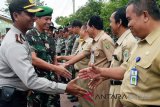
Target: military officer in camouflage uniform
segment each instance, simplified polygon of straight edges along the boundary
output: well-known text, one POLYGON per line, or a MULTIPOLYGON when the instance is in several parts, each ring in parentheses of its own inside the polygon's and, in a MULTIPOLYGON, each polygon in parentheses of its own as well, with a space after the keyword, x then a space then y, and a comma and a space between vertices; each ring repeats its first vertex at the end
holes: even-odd
MULTIPOLYGON (((66 28, 66 32, 64 32, 69 34, 69 36, 66 42, 65 55, 65 56, 70 55, 71 55, 72 50, 74 43, 74 42, 76 38, 76 37, 71 34, 73 32, 70 32, 68 27, 66 28)), ((65 30, 65 29, 64 28, 64 30, 65 30)))
MULTIPOLYGON (((51 38, 45 32, 46 29, 47 31, 51 23, 51 16, 53 11, 50 7, 44 6, 39 7, 42 8, 44 11, 36 13, 37 18, 36 23, 36 28, 32 28, 34 29, 28 31, 26 35, 27 35, 28 39, 29 42, 32 47, 32 62, 35 67, 37 73, 39 77, 44 77, 50 80, 53 80, 54 77, 53 72, 55 72, 60 75, 65 77, 66 78, 71 78, 71 75, 66 69, 61 66, 59 66, 53 65, 54 61, 55 53, 55 44, 53 39, 49 39, 51 38), (61 75, 64 74, 66 75, 61 75)), ((49 95, 43 93, 35 92, 35 90, 33 95, 29 96, 29 99, 33 99, 34 104, 33 106, 37 107, 41 106, 43 107, 47 107, 50 105, 48 101, 49 95)), ((57 103, 59 99, 57 97, 56 106, 59 106, 57 103)))
POLYGON ((63 29, 61 28, 59 28, 59 32, 58 37, 59 35, 57 42, 56 49, 56 53, 58 56, 66 54, 65 53, 65 40, 63 36, 63 29))

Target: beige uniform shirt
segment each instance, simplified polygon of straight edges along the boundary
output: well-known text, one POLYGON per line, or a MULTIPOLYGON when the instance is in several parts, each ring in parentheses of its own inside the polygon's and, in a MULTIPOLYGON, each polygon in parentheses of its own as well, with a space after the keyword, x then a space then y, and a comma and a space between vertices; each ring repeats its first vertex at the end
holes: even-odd
POLYGON ((74 53, 77 54, 83 52, 86 54, 86 57, 81 60, 78 62, 74 64, 74 68, 77 70, 80 70, 84 68, 88 67, 88 65, 90 58, 90 52, 93 39, 91 38, 87 38, 87 39, 81 42, 78 47, 77 51, 74 53))
MULTIPOLYGON (((113 41, 109 35, 108 35, 103 31, 102 31, 95 37, 97 38, 94 38, 92 45, 92 51, 94 51, 94 56, 95 60, 94 62, 95 66, 102 67, 109 67, 110 65, 111 59, 112 61, 112 57, 114 50, 114 45, 113 41)), ((104 96, 105 96, 109 94, 109 80, 105 80, 107 81, 103 81, 100 85, 98 85, 94 91, 94 97, 95 107, 108 107, 109 105, 109 99, 105 97, 101 97, 104 96)))
MULTIPOLYGON (((86 40, 80 41, 80 43, 76 52, 74 53, 77 54, 83 52, 86 56, 78 62, 74 64, 74 68, 77 70, 82 70, 80 69, 87 68, 88 66, 88 65, 90 58, 90 52, 93 39, 88 37, 86 40)), ((83 98, 79 98, 79 102, 81 107, 94 107, 94 104, 90 102, 83 98)), ((77 82, 78 85, 85 89, 89 91, 90 90, 88 86, 89 80, 87 80, 79 79, 77 82)))
POLYGON ((124 75, 123 84, 122 82, 121 91, 122 95, 124 95, 128 98, 125 98, 121 99, 121 101, 124 105, 134 107, 135 107, 135 105, 141 106, 139 105, 159 105, 160 107, 160 46, 159 48, 160 40, 160 28, 159 28, 148 35, 145 39, 140 41, 134 51, 129 60, 127 66, 125 64, 121 66, 123 67, 127 67, 127 69, 124 75), (138 82, 137 86, 133 85, 130 84, 130 71, 134 66, 138 71, 138 82), (136 58, 139 57, 141 58, 139 62, 136 62, 136 58))
POLYGON ((116 43, 116 47, 112 58, 111 67, 116 67, 120 66, 123 62, 129 61, 128 60, 130 56, 130 54, 133 48, 137 42, 137 41, 132 34, 130 30, 126 30, 119 38, 116 43))
MULTIPOLYGON (((133 48, 137 42, 137 41, 132 34, 130 30, 126 30, 119 38, 116 43, 116 47, 113 55, 111 65, 110 67, 119 67, 123 62, 127 62, 130 56, 131 52, 133 48)), ((111 85, 110 88, 110 92, 108 92, 112 95, 116 95, 120 94, 120 86, 122 85, 111 85)), ((120 102, 118 98, 111 98, 109 99, 110 107, 115 107, 120 106, 120 102)))
POLYGON ((95 62, 94 60, 95 67, 96 66, 103 67, 109 67, 110 65, 110 61, 112 60, 112 56, 114 51, 114 45, 113 41, 109 35, 108 35, 103 31, 102 31, 95 37, 97 38, 94 38, 92 45, 92 51, 94 51, 95 62))

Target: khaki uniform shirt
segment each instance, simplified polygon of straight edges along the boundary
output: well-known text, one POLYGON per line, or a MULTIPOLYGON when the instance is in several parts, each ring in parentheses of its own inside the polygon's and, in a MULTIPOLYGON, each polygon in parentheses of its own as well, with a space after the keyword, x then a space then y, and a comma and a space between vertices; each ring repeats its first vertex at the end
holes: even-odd
POLYGON ((47 94, 64 93, 67 85, 50 81, 47 79, 38 77, 35 71, 33 65, 32 67, 31 54, 30 47, 28 43, 25 39, 25 35, 19 36, 23 33, 15 27, 13 26, 8 32, 5 37, 0 48, 0 88, 4 86, 8 86, 16 88, 18 90, 25 91, 31 89, 47 93, 47 94))
POLYGON ((92 45, 92 51, 94 51, 95 62, 94 60, 94 62, 95 66, 104 67, 109 67, 110 65, 110 61, 112 60, 112 56, 114 51, 114 45, 113 41, 109 35, 108 35, 103 31, 101 31, 94 39, 92 45))
MULTIPOLYGON (((92 44, 92 48, 91 48, 94 53, 94 62, 95 66, 102 67, 109 67, 110 65, 111 59, 112 61, 112 57, 114 50, 114 45, 113 41, 109 35, 108 35, 103 31, 101 31, 94 39, 92 44)), ((107 98, 101 97, 109 94, 109 80, 105 80, 107 81, 103 81, 100 85, 98 85, 94 91, 94 97, 95 107, 108 107, 109 105, 109 99, 107 98)))
POLYGON ((111 65, 111 67, 116 67, 120 66, 123 62, 127 62, 130 56, 131 52, 133 48, 137 42, 137 41, 132 34, 130 30, 126 30, 119 38, 116 43, 116 48, 113 55, 111 65))
MULTIPOLYGON (((74 64, 74 68, 77 70, 82 70, 80 69, 87 68, 88 66, 88 65, 90 58, 90 52, 93 39, 88 37, 86 40, 80 41, 80 43, 76 52, 75 51, 75 55, 82 52, 86 55, 85 58, 82 59, 78 62, 74 64)), ((94 107, 94 104, 90 102, 83 98, 80 98, 78 99, 81 107, 94 107)), ((89 87, 88 86, 89 80, 87 80, 79 79, 77 82, 78 85, 87 90, 90 91, 89 87)))
MULTIPOLYGON (((126 30, 118 39, 116 43, 116 47, 113 55, 111 65, 110 67, 119 67, 123 62, 127 62, 130 56, 131 52, 133 48, 137 42, 137 41, 132 34, 130 30, 126 30)), ((122 85, 111 85, 110 88, 110 92, 108 92, 112 95, 116 95, 120 94, 120 86, 122 85)), ((110 103, 110 107, 115 107, 120 106, 120 102, 118 98, 110 98, 109 101, 110 103)))
POLYGON ((121 91, 122 95, 124 95, 128 98, 125 98, 121 99, 121 101, 124 105, 134 107, 135 107, 135 105, 141 106, 139 105, 159 105, 160 107, 160 46, 159 48, 160 40, 160 28, 158 29, 157 29, 148 35, 145 39, 140 41, 135 49, 129 60, 127 65, 123 65, 120 67, 126 68, 127 66, 126 73, 125 71, 123 82, 121 87, 121 91), (134 66, 138 71, 138 83, 136 86, 130 84, 130 71, 134 66), (136 58, 139 57, 140 57, 140 61, 138 62, 136 62, 136 58))
POLYGON ((84 52, 86 56, 84 57, 86 58, 84 58, 78 62, 74 64, 74 68, 77 70, 80 70, 84 68, 88 67, 88 65, 90 58, 90 52, 93 39, 91 38, 87 38, 87 39, 81 42, 78 47, 77 51, 74 53, 77 54, 83 52, 84 52))

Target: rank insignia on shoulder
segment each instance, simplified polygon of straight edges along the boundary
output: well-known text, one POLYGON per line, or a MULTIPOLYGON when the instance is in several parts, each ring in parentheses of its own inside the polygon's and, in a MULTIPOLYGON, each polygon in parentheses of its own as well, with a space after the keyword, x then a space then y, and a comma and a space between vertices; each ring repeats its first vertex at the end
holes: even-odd
POLYGON ((16 42, 23 44, 25 40, 20 33, 19 35, 17 34, 15 34, 16 40, 16 42))

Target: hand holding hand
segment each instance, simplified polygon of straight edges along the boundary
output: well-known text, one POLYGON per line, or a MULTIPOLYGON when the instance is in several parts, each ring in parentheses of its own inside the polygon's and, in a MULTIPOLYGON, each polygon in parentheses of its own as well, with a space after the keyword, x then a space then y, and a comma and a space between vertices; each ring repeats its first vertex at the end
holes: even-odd
POLYGON ((94 89, 105 80, 107 80, 105 78, 101 77, 99 78, 98 78, 91 80, 88 84, 89 88, 93 90, 94 89))
POLYGON ((97 67, 92 64, 91 67, 80 70, 78 76, 83 79, 95 79, 101 77, 100 72, 101 74, 100 68, 97 67))
POLYGON ((63 77, 70 79, 72 78, 72 74, 65 68, 61 65, 57 65, 57 69, 55 71, 57 74, 63 77))
POLYGON ((87 92, 87 91, 76 84, 76 82, 79 78, 78 77, 70 81, 67 85, 66 92, 76 96, 80 96, 78 97, 84 96, 87 92))
POLYGON ((56 56, 57 61, 61 61, 62 60, 61 56, 56 56))

